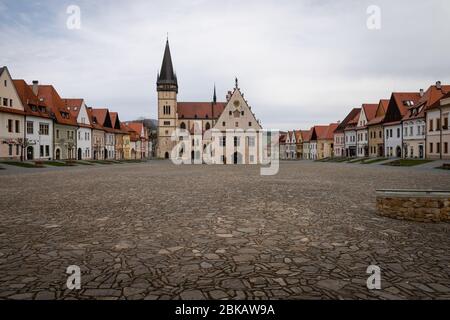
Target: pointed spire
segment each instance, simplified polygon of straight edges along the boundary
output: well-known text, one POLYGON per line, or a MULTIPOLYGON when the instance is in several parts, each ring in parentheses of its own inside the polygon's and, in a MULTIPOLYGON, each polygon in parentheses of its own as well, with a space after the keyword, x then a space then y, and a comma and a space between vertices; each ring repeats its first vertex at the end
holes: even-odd
POLYGON ((213 102, 215 105, 217 101, 216 90, 216 86, 214 82, 214 89, 213 98, 213 102))
POLYGON ((162 63, 161 70, 158 77, 157 84, 158 85, 173 85, 177 87, 178 87, 176 74, 175 74, 172 62, 168 38, 167 37, 166 43, 163 60, 162 63))
POLYGON ((235 77, 235 88, 238 89, 238 79, 239 78, 235 77))

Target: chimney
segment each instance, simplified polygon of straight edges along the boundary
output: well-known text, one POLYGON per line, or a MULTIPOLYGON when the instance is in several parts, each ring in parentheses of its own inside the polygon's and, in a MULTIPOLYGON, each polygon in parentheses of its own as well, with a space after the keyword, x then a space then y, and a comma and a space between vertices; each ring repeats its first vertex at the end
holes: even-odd
POLYGON ((423 97, 424 95, 424 89, 420 89, 420 97, 423 97))
POLYGON ((441 81, 437 81, 436 84, 436 88, 440 90, 442 88, 441 83, 441 81))
POLYGON ((39 81, 35 80, 33 80, 32 83, 32 90, 35 95, 38 95, 38 89, 39 81))

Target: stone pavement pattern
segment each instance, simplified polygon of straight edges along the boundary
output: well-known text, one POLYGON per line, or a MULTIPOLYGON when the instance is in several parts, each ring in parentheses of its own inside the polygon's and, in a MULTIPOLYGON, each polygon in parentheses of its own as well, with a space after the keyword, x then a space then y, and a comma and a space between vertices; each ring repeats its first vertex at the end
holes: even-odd
POLYGON ((304 162, 283 162, 278 176, 261 177, 257 166, 175 166, 166 161, 154 161, 143 164, 68 168, 56 171, 23 170, 26 173, 0 174, 0 298, 16 299, 318 299, 342 298, 347 299, 450 298, 450 224, 429 224, 398 221, 378 216, 375 211, 375 188, 449 188, 450 173, 438 170, 427 171, 402 168, 304 162), (382 273, 382 290, 370 291, 366 288, 366 269, 371 263, 380 266, 382 273), (82 289, 70 291, 66 287, 66 268, 70 265, 80 265, 82 272, 82 289))

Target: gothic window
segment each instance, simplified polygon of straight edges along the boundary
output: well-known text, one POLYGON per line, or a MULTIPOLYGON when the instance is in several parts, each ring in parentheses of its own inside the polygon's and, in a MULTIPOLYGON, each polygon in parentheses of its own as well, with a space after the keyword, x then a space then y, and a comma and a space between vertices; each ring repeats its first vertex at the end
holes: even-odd
POLYGON ((180 125, 181 130, 182 129, 186 129, 186 125, 183 121, 180 125))
POLYGON ((206 123, 205 128, 205 130, 209 130, 210 128, 210 124, 208 123, 210 122, 206 123))

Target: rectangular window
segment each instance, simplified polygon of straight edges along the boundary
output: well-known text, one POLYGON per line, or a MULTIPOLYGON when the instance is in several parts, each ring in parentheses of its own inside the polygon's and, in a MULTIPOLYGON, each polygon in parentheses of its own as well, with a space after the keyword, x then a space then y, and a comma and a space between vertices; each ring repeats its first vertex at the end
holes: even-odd
POLYGON ((8 106, 8 99, 7 98, 3 98, 3 106, 6 106, 4 107, 8 106))
POLYGON ((11 108, 13 105, 13 101, 11 98, 9 101, 10 104, 9 105, 11 108))
POLYGON ((164 121, 164 125, 167 126, 171 125, 170 124, 170 121, 164 121))
POLYGON ((255 137, 248 137, 248 146, 250 147, 254 147, 255 145, 255 137))
POLYGON ((431 143, 429 144, 430 152, 431 153, 433 153, 433 143, 431 143))
POLYGON ((8 132, 11 133, 13 132, 13 121, 12 119, 8 119, 8 132))
POLYGON ((436 150, 437 148, 436 153, 440 153, 441 149, 440 147, 441 147, 440 143, 439 142, 436 144, 437 146, 436 150))
POLYGON ((443 122, 443 130, 448 130, 448 117, 444 117, 443 122))
POLYGON ((444 153, 447 154, 448 154, 448 142, 445 142, 444 145, 444 153))
POLYGON ((41 158, 44 157, 44 147, 42 144, 40 147, 40 156, 41 158))
POLYGON ((436 129, 438 131, 442 130, 441 129, 441 119, 439 118, 437 119, 435 120, 437 120, 436 129))
POLYGON ((252 126, 252 122, 250 122, 249 121, 248 126, 252 126))
POLYGON ((45 123, 40 123, 39 126, 39 134, 42 135, 49 135, 49 124, 45 123))
POLYGON ((235 147, 239 147, 240 145, 240 138, 238 137, 234 137, 234 145, 235 147))
POLYGON ((400 133, 401 135, 400 129, 401 128, 397 128, 397 138, 400 138, 400 133))
POLYGON ((31 134, 30 135, 34 133, 34 123, 31 121, 27 121, 27 134, 31 134))
POLYGON ((226 137, 223 136, 219 138, 221 139, 219 140, 220 144, 221 147, 225 147, 226 145, 226 137))
POLYGON ((16 155, 18 156, 20 153, 20 145, 16 145, 16 155))
POLYGON ((433 119, 430 119, 429 122, 429 131, 432 132, 433 130, 433 119))
POLYGON ((45 156, 48 157, 50 153, 50 150, 49 145, 46 145, 45 148, 45 156))
POLYGON ((20 122, 21 121, 17 120, 15 122, 15 131, 16 133, 20 133, 20 122))
POLYGON ((14 145, 10 144, 8 146, 8 152, 9 156, 12 156, 13 154, 13 146, 14 145))

